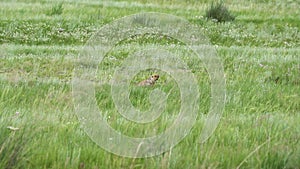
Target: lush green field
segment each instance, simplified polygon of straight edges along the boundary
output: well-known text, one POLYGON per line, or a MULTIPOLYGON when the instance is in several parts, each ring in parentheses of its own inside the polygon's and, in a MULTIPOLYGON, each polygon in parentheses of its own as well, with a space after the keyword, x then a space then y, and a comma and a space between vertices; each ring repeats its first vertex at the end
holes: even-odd
MULTIPOLYGON (((131 0, 127 1, 103 2, 94 0, 78 1, 72 0, 58 1, 15 0, 17 1, 1 0, 0 6, 0 168, 201 168, 300 168, 300 16, 300 2, 296 0, 283 1, 267 0, 257 0, 241 2, 237 0, 225 0, 226 4, 236 17, 235 21, 220 24, 204 19, 205 11, 210 5, 209 1, 193 1, 186 3, 178 0, 164 1, 155 0, 148 4, 145 0, 135 1, 131 0), (199 117, 191 132, 177 145, 169 151, 159 156, 138 159, 117 156, 102 149, 90 139, 81 127, 74 110, 71 81, 73 70, 76 64, 75 59, 86 42, 101 26, 123 16, 148 11, 162 12, 182 17, 200 27, 214 45, 223 64, 226 77, 226 103, 223 115, 217 129, 206 143, 200 143, 200 136, 203 122, 200 117, 205 116, 209 108, 210 88, 209 78, 202 63, 193 60, 188 63, 197 78, 201 97, 199 117)), ((157 71, 162 76, 155 87, 169 93, 166 111, 159 120, 143 125, 135 124, 124 119, 117 112, 110 94, 110 87, 108 83, 96 87, 97 102, 109 124, 118 131, 133 137, 153 136, 171 125, 178 114, 179 90, 174 80, 165 73, 157 71)), ((136 88, 133 84, 130 97, 133 105, 143 110, 149 108, 148 96, 152 88, 136 88)), ((119 47, 110 52, 107 56, 115 56, 117 61, 127 57, 129 52, 119 47)), ((118 64, 105 59, 98 67, 105 72, 105 66, 109 65, 108 70, 118 64)), ((131 82, 135 83, 154 72, 141 72, 131 82)), ((107 78, 113 72, 107 71, 107 78)))

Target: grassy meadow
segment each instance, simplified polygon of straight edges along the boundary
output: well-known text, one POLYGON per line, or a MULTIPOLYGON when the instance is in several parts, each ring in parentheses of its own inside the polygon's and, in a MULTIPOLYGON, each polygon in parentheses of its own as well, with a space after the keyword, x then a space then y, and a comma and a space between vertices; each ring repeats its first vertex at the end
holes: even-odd
MULTIPOLYGON (((1 0, 0 6, 0 168, 6 169, 21 168, 78 168, 82 169, 125 168, 150 169, 159 168, 165 169, 206 168, 300 168, 300 7, 299 0, 280 1, 276 0, 253 0, 249 1, 225 0, 225 4, 236 18, 233 22, 218 23, 208 20, 204 16, 211 3, 207 0, 200 1, 192 0, 187 2, 176 0, 164 1, 154 0, 150 2, 144 0, 108 1, 86 0, 82 1, 68 0, 41 0, 1 0), (200 136, 203 125, 202 117, 207 114, 210 104, 210 82, 204 66, 199 60, 186 60, 198 81, 200 95, 199 114, 196 123, 189 134, 178 144, 169 151, 157 156, 145 158, 132 158, 117 156, 102 149, 90 139, 83 129, 75 113, 72 92, 72 74, 76 64, 76 58, 85 44, 100 27, 116 19, 140 12, 161 12, 175 15, 186 19, 200 28, 215 47, 219 57, 223 64, 226 78, 226 103, 222 117, 216 131, 204 144, 200 142, 200 136)), ((136 124, 125 119, 118 112, 111 97, 111 89, 108 82, 95 87, 95 96, 102 115, 115 130, 132 137, 149 137, 162 132, 172 124, 179 112, 180 105, 180 91, 174 80, 167 74, 158 70, 142 71, 132 78, 131 85, 154 73, 159 73, 161 77, 153 88, 139 88, 134 85, 130 87, 130 100, 134 106, 144 111, 150 108, 148 97, 151 91, 157 88, 169 94, 165 111, 159 119, 148 124, 136 124)), ((117 66, 132 50, 116 46, 97 67, 104 73, 98 80, 109 79, 117 66)), ((136 39, 136 44, 163 41, 173 41, 163 37, 158 40, 154 38, 136 39)))

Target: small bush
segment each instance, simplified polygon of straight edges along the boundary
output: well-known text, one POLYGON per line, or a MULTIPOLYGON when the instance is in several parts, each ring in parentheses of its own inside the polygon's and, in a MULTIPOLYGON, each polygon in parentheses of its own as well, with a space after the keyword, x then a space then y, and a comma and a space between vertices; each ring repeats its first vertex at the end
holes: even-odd
POLYGON ((51 16, 54 15, 61 15, 63 12, 63 3, 61 3, 53 5, 51 9, 47 14, 51 16))
POLYGON ((217 21, 217 22, 221 22, 232 21, 235 19, 235 16, 232 15, 227 8, 223 3, 224 2, 220 1, 215 4, 213 1, 210 7, 206 12, 206 18, 213 19, 217 21))

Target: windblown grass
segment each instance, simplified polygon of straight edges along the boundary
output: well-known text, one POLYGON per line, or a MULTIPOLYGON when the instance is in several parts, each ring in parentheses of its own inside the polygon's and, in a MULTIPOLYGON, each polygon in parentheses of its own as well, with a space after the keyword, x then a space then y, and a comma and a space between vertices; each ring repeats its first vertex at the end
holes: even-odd
MULTIPOLYGON (((237 17, 233 23, 217 24, 206 20, 203 16, 210 2, 196 1, 189 3, 181 1, 153 1, 149 3, 142 1, 87 1, 79 2, 72 0, 64 1, 62 5, 62 13, 50 15, 46 14, 61 1, 7 1, 0 1, 0 168, 296 168, 300 166, 300 129, 299 125, 300 117, 300 28, 299 9, 300 5, 298 1, 278 2, 268 1, 242 2, 235 0, 224 1, 237 17), (98 147, 82 129, 74 111, 71 84, 71 80, 76 58, 81 48, 99 27, 115 19, 142 11, 164 12, 180 16, 199 26, 215 46, 224 65, 227 88, 227 98, 224 113, 217 129, 207 142, 200 144, 200 137, 203 122, 203 118, 209 107, 210 90, 209 79, 201 62, 191 65, 197 78, 201 97, 199 117, 191 132, 177 145, 165 154, 150 158, 134 159, 116 156, 98 147), (8 129, 9 125, 17 130, 8 129)), ((109 124, 117 130, 133 137, 151 136, 161 132, 172 123, 178 112, 175 103, 178 103, 179 90, 172 78, 164 73, 155 87, 170 93, 167 110, 158 121, 145 125, 135 124, 128 121, 118 114, 111 98, 109 84, 98 86, 95 93, 97 102, 109 124)), ((141 89, 132 85, 131 101, 135 105, 141 109, 146 109, 149 104, 147 96, 153 88, 141 89)), ((128 52, 120 50, 110 52, 120 61, 128 56, 128 52)), ((137 82, 155 71, 143 72, 133 78, 132 84, 137 82)), ((108 78, 110 74, 108 70, 105 74, 108 78)))

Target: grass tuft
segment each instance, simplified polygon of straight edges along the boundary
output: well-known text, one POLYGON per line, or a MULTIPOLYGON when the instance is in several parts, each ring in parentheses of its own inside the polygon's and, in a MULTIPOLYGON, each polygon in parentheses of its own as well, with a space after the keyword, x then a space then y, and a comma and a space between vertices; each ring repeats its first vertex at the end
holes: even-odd
POLYGON ((56 15, 61 15, 63 12, 63 2, 60 2, 60 3, 53 5, 50 11, 48 11, 47 15, 51 16, 56 15))
POLYGON ((206 18, 212 19, 216 21, 217 22, 222 22, 233 21, 235 18, 236 17, 232 15, 228 9, 224 4, 223 1, 220 1, 216 3, 212 2, 210 7, 206 12, 206 18))

